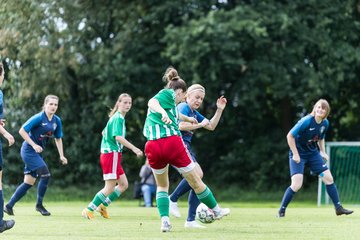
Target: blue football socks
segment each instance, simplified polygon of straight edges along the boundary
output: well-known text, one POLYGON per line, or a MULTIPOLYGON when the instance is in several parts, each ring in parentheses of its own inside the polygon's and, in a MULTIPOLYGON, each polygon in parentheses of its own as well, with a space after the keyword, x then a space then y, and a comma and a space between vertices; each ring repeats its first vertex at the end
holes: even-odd
POLYGON ((18 187, 12 196, 10 200, 7 205, 12 208, 15 204, 15 203, 21 199, 32 186, 32 185, 26 183, 22 183, 22 184, 18 186, 18 187))
POLYGON ((336 209, 341 206, 340 200, 337 189, 335 183, 328 185, 326 185, 326 189, 329 196, 332 200, 335 207, 335 209, 336 209))
POLYGON ((190 185, 188 183, 184 177, 171 195, 170 198, 170 200, 173 202, 177 202, 179 197, 180 197, 184 194, 192 189, 190 185))
POLYGON ((290 188, 292 187, 288 187, 285 192, 282 200, 280 210, 278 211, 282 212, 286 212, 285 211, 288 205, 292 199, 296 192, 295 192, 290 188))

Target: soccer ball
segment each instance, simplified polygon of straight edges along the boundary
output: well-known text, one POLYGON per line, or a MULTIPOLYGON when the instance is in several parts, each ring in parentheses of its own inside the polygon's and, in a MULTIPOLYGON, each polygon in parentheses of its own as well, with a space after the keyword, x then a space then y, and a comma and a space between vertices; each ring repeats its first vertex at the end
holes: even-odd
POLYGON ((205 205, 206 204, 200 203, 196 210, 196 218, 201 222, 207 224, 211 223, 215 221, 215 216, 214 212, 205 205))

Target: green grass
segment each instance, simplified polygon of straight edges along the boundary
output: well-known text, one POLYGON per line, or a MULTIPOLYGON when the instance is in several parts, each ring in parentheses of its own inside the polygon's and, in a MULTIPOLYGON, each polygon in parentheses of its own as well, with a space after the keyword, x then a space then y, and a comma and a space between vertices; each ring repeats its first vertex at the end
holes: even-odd
POLYGON ((360 233, 360 227, 359 206, 346 206, 356 211, 351 216, 336 216, 331 206, 317 208, 314 203, 292 203, 285 218, 279 219, 275 217, 279 203, 223 203, 223 207, 231 207, 231 215, 221 220, 207 225, 207 229, 187 229, 183 227, 187 210, 185 202, 180 202, 181 212, 183 216, 179 219, 171 218, 173 228, 171 233, 160 233, 160 221, 156 208, 146 208, 138 207, 138 201, 119 201, 112 204, 109 210, 112 219, 104 219, 97 214, 94 222, 83 218, 79 215, 88 202, 47 202, 46 207, 53 214, 49 217, 44 217, 34 210, 34 202, 19 202, 14 208, 15 216, 4 215, 5 219, 15 218, 16 223, 13 229, 0 234, 1 239, 14 240, 24 239, 29 240, 34 239, 59 240, 64 239, 68 240, 111 239, 222 239, 297 239, 359 239, 360 233))

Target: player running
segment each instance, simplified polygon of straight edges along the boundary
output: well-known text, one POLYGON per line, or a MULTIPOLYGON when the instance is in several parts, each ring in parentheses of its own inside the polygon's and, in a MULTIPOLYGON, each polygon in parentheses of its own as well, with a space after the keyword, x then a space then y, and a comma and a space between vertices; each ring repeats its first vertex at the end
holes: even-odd
POLYGON ((143 152, 127 140, 125 138, 126 134, 125 117, 127 113, 131 108, 132 104, 132 99, 130 95, 126 93, 121 93, 109 115, 110 119, 109 119, 105 128, 102 133, 100 161, 103 173, 103 177, 105 184, 104 188, 97 193, 87 207, 82 212, 82 216, 90 220, 94 219, 93 211, 97 209, 104 218, 110 218, 106 207, 113 201, 120 197, 120 196, 128 187, 128 181, 121 164, 123 146, 124 146, 130 149, 139 157, 143 156, 143 152))
POLYGON ((45 148, 47 143, 51 138, 55 138, 56 145, 60 158, 61 163, 64 165, 68 163, 67 159, 64 155, 62 138, 63 136, 61 119, 55 114, 58 108, 59 98, 54 95, 47 95, 44 101, 43 111, 34 115, 29 119, 25 123, 20 129, 19 133, 25 141, 23 143, 21 149, 21 157, 25 164, 24 173, 24 182, 20 185, 19 185, 9 201, 4 208, 4 212, 10 215, 14 215, 13 208, 16 203, 21 199, 34 184, 37 178, 40 178, 37 190, 37 196, 36 211, 40 212, 43 216, 50 216, 50 212, 46 210, 43 204, 43 199, 45 195, 51 175, 47 165, 44 160, 41 154, 45 148))

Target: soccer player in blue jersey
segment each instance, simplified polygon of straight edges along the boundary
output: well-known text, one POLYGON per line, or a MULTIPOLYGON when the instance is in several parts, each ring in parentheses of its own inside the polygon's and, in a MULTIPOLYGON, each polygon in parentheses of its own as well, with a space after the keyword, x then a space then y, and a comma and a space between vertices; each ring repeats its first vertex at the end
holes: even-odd
POLYGON ((61 119, 55 114, 58 108, 59 98, 54 95, 47 95, 44 101, 43 110, 42 112, 36 114, 26 121, 20 129, 19 133, 25 141, 23 143, 21 149, 21 157, 25 164, 24 171, 24 182, 20 185, 19 185, 9 201, 4 208, 4 212, 10 215, 14 215, 13 208, 16 202, 20 200, 34 184, 37 178, 40 178, 37 189, 37 196, 36 211, 38 211, 44 216, 48 216, 51 214, 43 207, 43 201, 48 185, 50 177, 50 173, 48 167, 41 154, 45 148, 49 139, 54 138, 59 155, 62 164, 67 164, 68 160, 64 155, 62 138, 63 136, 61 119))
MULTIPOLYGON (((2 186, 2 171, 3 167, 2 148, 2 142, 0 139, 0 233, 12 228, 14 226, 15 222, 14 220, 3 220, 3 210, 4 204, 2 186)), ((15 141, 13 136, 5 129, 5 125, 3 107, 3 94, 1 90, 0 91, 0 134, 8 140, 9 146, 13 145, 15 141)), ((0 63, 0 85, 1 87, 4 79, 4 74, 5 74, 2 63, 0 63)))
MULTIPOLYGON (((187 89, 186 102, 180 103, 177 107, 180 113, 189 117, 193 117, 197 120, 198 124, 192 124, 185 122, 179 122, 179 128, 181 131, 182 138, 195 164, 195 169, 201 178, 203 177, 203 172, 196 159, 196 157, 191 147, 191 141, 195 129, 204 128, 211 131, 215 130, 218 124, 223 111, 226 106, 227 100, 222 95, 216 102, 217 109, 213 117, 209 120, 196 110, 201 106, 205 96, 205 88, 199 84, 193 84, 187 89)), ((201 228, 205 227, 195 221, 196 209, 200 203, 194 191, 184 177, 175 190, 170 196, 170 213, 176 217, 180 217, 180 213, 177 204, 178 198, 190 190, 188 201, 189 206, 187 219, 185 223, 185 227, 190 228, 201 228)))
POLYGON ((148 110, 143 132, 147 140, 145 147, 146 156, 153 171, 157 185, 156 201, 159 214, 161 218, 161 232, 169 232, 171 228, 169 217, 169 202, 168 191, 169 187, 168 170, 169 165, 175 167, 186 179, 194 190, 199 200, 208 207, 213 210, 216 219, 220 219, 225 216, 229 215, 230 209, 220 207, 211 191, 203 182, 198 173, 195 169, 195 165, 182 139, 178 124, 178 119, 187 122, 197 124, 196 118, 186 116, 178 112, 176 105, 184 99, 187 88, 185 81, 181 79, 175 68, 169 67, 164 74, 163 80, 167 83, 164 89, 160 91, 152 98, 148 102, 148 110))
POLYGON ((343 208, 340 201, 337 189, 330 171, 327 166, 326 162, 329 158, 325 151, 325 136, 329 126, 329 122, 327 118, 330 112, 330 107, 328 101, 321 99, 316 102, 313 108, 312 112, 308 115, 300 119, 295 126, 291 129, 287 135, 288 144, 290 148, 289 155, 289 160, 291 180, 291 185, 286 190, 283 197, 280 208, 278 212, 278 217, 285 217, 285 212, 288 205, 297 191, 301 188, 303 181, 304 166, 308 165, 313 173, 319 175, 326 186, 326 190, 334 205, 336 215, 350 214, 354 212, 343 208))

